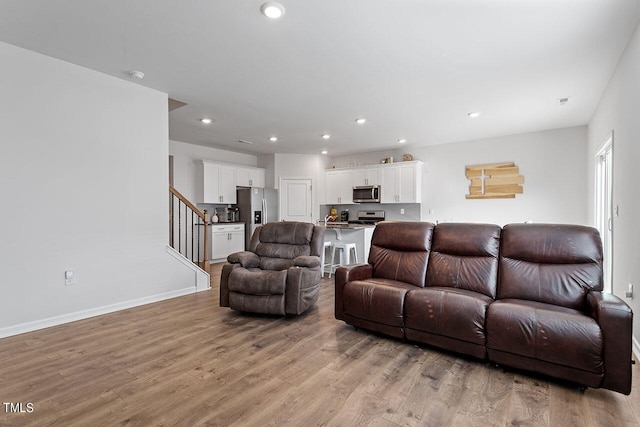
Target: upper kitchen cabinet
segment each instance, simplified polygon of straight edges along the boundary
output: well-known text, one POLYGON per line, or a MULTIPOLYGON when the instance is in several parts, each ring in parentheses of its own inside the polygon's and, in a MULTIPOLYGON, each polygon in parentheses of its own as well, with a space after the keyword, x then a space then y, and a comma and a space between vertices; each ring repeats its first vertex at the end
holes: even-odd
POLYGON ((353 170, 346 169, 344 170, 330 170, 325 173, 325 204, 353 204, 353 170))
POLYGON ((198 201, 202 203, 210 203, 214 204, 218 203, 231 204, 235 204, 237 200, 236 193, 236 166, 202 160, 199 164, 199 170, 200 176, 196 180, 199 187, 197 193, 198 201))
POLYGON ((421 198, 422 168, 423 162, 417 161, 405 162, 388 165, 381 167, 381 203, 421 203, 421 198))
POLYGON ((360 168, 353 169, 353 186, 381 185, 381 170, 379 166, 372 167, 360 168))
POLYGON ((260 168, 246 167, 237 167, 236 172, 236 185, 242 187, 251 187, 264 188, 266 179, 265 180, 266 173, 265 169, 260 168))
POLYGON ((353 204, 353 186, 371 186, 376 185, 380 186, 381 203, 421 203, 422 170, 423 162, 419 161, 408 161, 390 164, 372 165, 362 167, 327 170, 325 176, 325 187, 326 191, 325 204, 353 204))

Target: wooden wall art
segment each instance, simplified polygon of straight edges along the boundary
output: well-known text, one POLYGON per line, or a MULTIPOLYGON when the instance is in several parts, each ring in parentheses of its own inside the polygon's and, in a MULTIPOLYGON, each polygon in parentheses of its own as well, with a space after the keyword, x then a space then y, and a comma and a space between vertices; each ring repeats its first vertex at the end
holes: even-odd
POLYGON ((515 163, 499 163, 471 166, 466 166, 466 176, 471 182, 469 188, 469 194, 465 196, 468 199, 510 198, 515 198, 516 194, 523 194, 523 189, 524 177, 519 174, 519 170, 515 163))

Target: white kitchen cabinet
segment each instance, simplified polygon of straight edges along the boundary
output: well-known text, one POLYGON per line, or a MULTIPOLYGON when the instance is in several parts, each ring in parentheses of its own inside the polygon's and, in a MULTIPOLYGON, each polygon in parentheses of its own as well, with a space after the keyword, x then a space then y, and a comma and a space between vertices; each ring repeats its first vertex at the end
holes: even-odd
POLYGON ((228 255, 237 252, 244 251, 245 247, 245 239, 244 224, 232 223, 234 224, 220 225, 213 225, 210 227, 211 231, 210 248, 210 258, 214 260, 226 259, 228 255))
POLYGON ((233 166, 214 162, 202 161, 199 166, 200 170, 200 175, 197 180, 200 187, 198 193, 198 202, 205 203, 217 203, 232 204, 236 203, 236 168, 233 166))
POLYGON ((264 188, 266 179, 265 180, 266 173, 265 169, 261 168, 245 167, 237 167, 236 172, 236 185, 243 187, 251 187, 264 188))
POLYGON ((381 203, 421 203, 422 162, 418 161, 411 162, 404 162, 385 166, 381 168, 381 203))
POLYGON ((326 192, 324 204, 353 204, 353 186, 380 185, 381 203, 420 203, 422 190, 422 173, 423 161, 409 161, 390 164, 373 165, 362 167, 327 170, 325 176, 325 188, 326 192))
POLYGON ((331 170, 326 172, 325 177, 325 204, 353 204, 353 170, 331 170))
POLYGON ((353 186, 361 186, 376 185, 380 185, 381 181, 381 168, 378 166, 374 166, 370 167, 353 169, 353 186))

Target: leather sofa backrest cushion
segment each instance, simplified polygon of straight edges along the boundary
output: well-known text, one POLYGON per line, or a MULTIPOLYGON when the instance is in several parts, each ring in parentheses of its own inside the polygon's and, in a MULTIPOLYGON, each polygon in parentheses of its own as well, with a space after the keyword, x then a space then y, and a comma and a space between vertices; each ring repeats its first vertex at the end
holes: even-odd
POLYGON ((602 276, 602 246, 599 233, 595 228, 575 225, 531 224, 510 224, 503 227, 499 272, 498 299, 512 298, 536 301, 563 306, 584 311, 586 293, 592 290, 601 291, 603 287, 602 276))
POLYGON ((498 225, 486 224, 456 223, 443 223, 435 226, 426 276, 426 287, 447 287, 460 288, 480 293, 492 298, 496 297, 498 274, 498 263, 500 248, 501 229, 498 225))
POLYGON ((314 237, 314 231, 317 227, 310 223, 298 222, 272 222, 263 225, 256 229, 255 233, 259 233, 259 239, 255 246, 255 252, 260 258, 260 268, 266 270, 281 270, 289 268, 292 264, 292 260, 298 256, 312 255, 311 250, 311 244, 314 237))
POLYGON ((426 222, 379 222, 373 233, 368 263, 372 265, 373 271, 373 277, 400 281, 424 288, 424 283, 434 224, 426 222))

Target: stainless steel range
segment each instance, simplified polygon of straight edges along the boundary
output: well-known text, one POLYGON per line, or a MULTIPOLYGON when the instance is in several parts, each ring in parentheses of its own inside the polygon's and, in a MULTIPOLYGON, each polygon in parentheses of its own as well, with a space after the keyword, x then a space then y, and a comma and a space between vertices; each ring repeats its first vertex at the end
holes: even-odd
POLYGON ((385 220, 385 210, 374 210, 372 211, 357 211, 357 219, 348 221, 349 223, 356 224, 372 224, 374 225, 379 222, 385 220))

